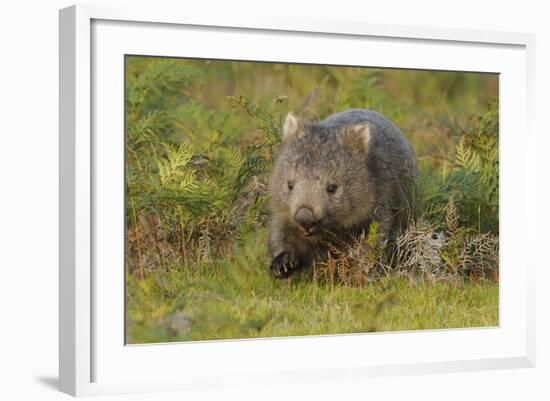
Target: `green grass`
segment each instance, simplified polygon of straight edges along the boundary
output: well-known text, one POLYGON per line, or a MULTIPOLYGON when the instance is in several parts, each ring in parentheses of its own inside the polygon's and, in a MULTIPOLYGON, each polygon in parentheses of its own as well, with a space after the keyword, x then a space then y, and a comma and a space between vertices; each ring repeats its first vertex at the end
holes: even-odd
MULTIPOLYGON (((467 282, 460 285, 454 282, 388 276, 361 287, 351 287, 335 284, 322 283, 305 273, 287 281, 274 281, 265 270, 270 260, 257 237, 246 241, 232 258, 206 265, 192 272, 176 265, 165 271, 152 273, 144 280, 127 275, 129 343, 139 343, 290 336, 452 328, 498 326, 498 308, 499 284, 488 281, 478 284, 467 282)), ((266 234, 263 230, 258 237, 263 240, 266 234)))
MULTIPOLYGON (((126 60, 125 114, 126 118, 126 330, 128 343, 179 341, 494 326, 498 324, 498 172, 498 75, 489 74, 199 60, 128 56, 126 60), (389 273, 356 282, 327 278, 325 269, 302 273, 285 282, 272 279, 268 273, 267 233, 269 219, 267 181, 280 139, 282 122, 288 110, 304 118, 320 119, 349 108, 368 108, 383 113, 400 127, 416 151, 420 169, 417 230, 403 237, 402 263, 389 273), (445 245, 438 247, 432 235, 445 235, 445 245)), ((356 251, 354 261, 363 262, 377 259, 356 251)))

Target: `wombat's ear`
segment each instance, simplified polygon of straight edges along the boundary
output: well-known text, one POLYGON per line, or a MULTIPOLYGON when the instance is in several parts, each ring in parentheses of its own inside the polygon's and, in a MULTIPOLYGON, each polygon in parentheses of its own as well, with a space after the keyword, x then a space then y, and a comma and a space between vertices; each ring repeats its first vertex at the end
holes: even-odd
POLYGON ((298 130, 299 121, 296 116, 295 117, 292 113, 288 113, 283 127, 283 138, 286 139, 290 138, 296 134, 298 130))
POLYGON ((370 129, 369 125, 365 123, 351 126, 345 131, 342 137, 343 143, 351 148, 351 149, 359 151, 365 151, 368 149, 370 137, 370 129))

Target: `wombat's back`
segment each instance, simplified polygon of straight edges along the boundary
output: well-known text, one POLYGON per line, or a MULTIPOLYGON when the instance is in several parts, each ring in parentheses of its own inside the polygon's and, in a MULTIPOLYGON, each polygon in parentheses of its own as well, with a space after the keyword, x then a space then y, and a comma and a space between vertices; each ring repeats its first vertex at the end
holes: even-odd
POLYGON ((363 109, 351 109, 334 114, 328 117, 320 123, 321 125, 332 128, 336 128, 352 124, 359 124, 364 122, 368 122, 385 130, 401 134, 401 131, 389 120, 379 113, 371 110, 363 109))
POLYGON ((379 113, 371 110, 361 109, 350 109, 345 111, 334 114, 319 123, 319 125, 329 128, 337 129, 349 125, 357 125, 367 123, 370 127, 369 154, 369 158, 371 162, 371 167, 377 169, 377 174, 383 173, 403 174, 407 177, 414 179, 417 175, 417 170, 415 153, 410 143, 398 127, 392 122, 379 113))

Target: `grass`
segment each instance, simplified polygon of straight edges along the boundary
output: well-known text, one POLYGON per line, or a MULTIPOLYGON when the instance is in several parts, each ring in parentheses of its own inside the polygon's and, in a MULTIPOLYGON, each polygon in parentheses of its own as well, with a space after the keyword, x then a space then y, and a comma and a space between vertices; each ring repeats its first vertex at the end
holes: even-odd
POLYGON ((498 245, 498 76, 487 74, 338 67, 127 56, 126 61, 126 342, 137 343, 453 328, 495 326, 499 324, 498 245), (305 118, 321 118, 348 108, 375 109, 396 122, 414 146, 420 169, 417 219, 398 240, 394 267, 381 262, 376 234, 354 244, 345 252, 333 254, 327 263, 282 282, 269 277, 267 243, 269 215, 266 183, 279 142, 282 119, 289 110, 305 118))
POLYGON ((263 229, 255 241, 246 240, 233 257, 190 271, 178 265, 170 266, 168 270, 149 274, 146 279, 138 279, 132 275, 127 275, 129 343, 141 343, 308 335, 474 327, 498 326, 498 308, 499 284, 491 281, 458 283, 442 280, 430 280, 425 277, 414 279, 390 275, 360 287, 346 286, 335 283, 322 282, 305 273, 287 281, 275 281, 267 274, 268 256, 261 244, 267 233, 263 229))

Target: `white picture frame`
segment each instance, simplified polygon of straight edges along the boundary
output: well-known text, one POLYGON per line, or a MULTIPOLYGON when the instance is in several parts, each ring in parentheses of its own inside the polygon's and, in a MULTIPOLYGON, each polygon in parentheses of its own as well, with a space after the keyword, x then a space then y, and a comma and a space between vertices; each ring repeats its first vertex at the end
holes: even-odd
POLYGON ((189 14, 185 10, 79 5, 60 10, 60 391, 77 396, 83 395, 204 388, 254 383, 335 379, 535 366, 534 257, 528 239, 516 233, 535 231, 535 135, 532 129, 534 105, 534 36, 529 34, 442 29, 406 26, 373 25, 366 22, 300 20, 289 18, 242 16, 240 20, 189 14), (120 192, 121 175, 113 174, 122 159, 123 124, 120 54, 140 54, 308 62, 412 68, 452 69, 501 73, 501 144, 501 325, 497 328, 270 339, 133 346, 125 346, 123 338, 123 264, 119 263, 123 244, 120 192), (181 34, 200 42, 200 46, 179 49, 176 38, 181 34), (377 50, 370 64, 351 50, 361 48, 377 50), (107 193, 117 206, 110 210, 102 200, 107 193), (120 226, 108 233, 105 226, 119 220, 120 226), (116 135, 97 137, 96 132, 112 132, 116 135), (347 347, 366 351, 345 354, 347 347), (298 47, 300 41, 310 49, 309 53, 298 47), (106 87, 119 91, 104 96, 106 87), (270 45, 259 48, 257 38, 270 45), (222 34, 225 46, 216 45, 222 34), (102 268, 108 263, 116 267, 109 270, 102 268), (455 350, 443 347, 452 341, 455 350), (412 51, 426 57, 410 57, 412 51))

